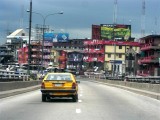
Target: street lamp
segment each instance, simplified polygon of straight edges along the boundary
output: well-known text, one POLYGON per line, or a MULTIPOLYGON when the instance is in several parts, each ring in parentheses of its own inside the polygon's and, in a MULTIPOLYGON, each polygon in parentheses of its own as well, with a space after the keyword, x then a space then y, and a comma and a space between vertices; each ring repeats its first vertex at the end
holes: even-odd
POLYGON ((30 70, 31 56, 31 49, 30 45, 31 37, 31 30, 32 16, 32 0, 30 0, 30 10, 29 23, 29 35, 28 48, 28 69, 27 72, 29 76, 30 74, 30 70))
MULTIPOLYGON (((63 14, 63 11, 55 13, 52 13, 45 16, 40 13, 34 12, 33 11, 31 12, 37 14, 41 16, 43 20, 43 24, 42 33, 43 37, 42 42, 42 56, 41 61, 42 67, 41 71, 42 70, 41 72, 43 73, 43 60, 44 52, 43 54, 44 50, 44 38, 45 24, 46 20, 49 16, 57 14, 63 14)), ((27 12, 30 12, 28 9, 27 12)))

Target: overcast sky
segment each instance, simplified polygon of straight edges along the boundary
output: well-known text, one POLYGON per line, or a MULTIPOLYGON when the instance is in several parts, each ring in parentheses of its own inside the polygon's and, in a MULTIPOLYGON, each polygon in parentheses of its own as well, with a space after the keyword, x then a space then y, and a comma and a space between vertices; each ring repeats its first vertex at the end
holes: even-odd
MULTIPOLYGON (((70 38, 91 38, 91 27, 93 23, 98 25, 103 24, 113 24, 114 0, 32 0, 33 8, 32 8, 34 12, 40 13, 45 16, 48 14, 64 11, 64 15, 59 15, 57 14, 53 16, 49 16, 46 21, 46 24, 51 26, 52 30, 53 28, 55 32, 66 32, 70 34, 70 38)), ((30 0, 1 0, 0 7, 0 43, 4 43, 6 40, 6 36, 7 32, 12 32, 18 28, 27 28, 29 23, 29 14, 25 11, 29 8, 30 0)), ((117 24, 132 24, 132 37, 140 38, 141 30, 142 4, 142 0, 117 0, 118 4, 117 5, 117 24)), ((145 17, 145 31, 146 35, 149 34, 160 34, 160 22, 159 24, 160 18, 160 0, 145 0, 146 4, 145 17)), ((32 27, 34 28, 36 24, 43 24, 43 19, 37 14, 33 14, 32 23, 32 27)))

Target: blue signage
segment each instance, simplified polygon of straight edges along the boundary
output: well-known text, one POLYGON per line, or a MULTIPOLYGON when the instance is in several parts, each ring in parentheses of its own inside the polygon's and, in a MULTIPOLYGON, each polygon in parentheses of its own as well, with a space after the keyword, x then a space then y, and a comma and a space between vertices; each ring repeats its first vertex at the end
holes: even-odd
POLYGON ((53 37, 54 37, 53 33, 44 33, 44 41, 48 41, 52 42, 53 41, 53 37))
POLYGON ((69 38, 69 34, 67 33, 45 33, 44 35, 44 39, 45 41, 56 42, 68 42, 69 38))
POLYGON ((54 33, 53 42, 68 42, 69 38, 69 34, 67 33, 54 33))

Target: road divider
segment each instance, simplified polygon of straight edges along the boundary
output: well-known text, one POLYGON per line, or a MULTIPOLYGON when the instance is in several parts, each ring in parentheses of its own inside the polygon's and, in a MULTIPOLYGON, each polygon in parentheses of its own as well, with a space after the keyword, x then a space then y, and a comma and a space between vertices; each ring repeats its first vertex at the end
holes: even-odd
POLYGON ((108 85, 109 86, 111 86, 123 89, 133 92, 143 95, 159 100, 160 100, 160 84, 156 84, 144 83, 139 83, 124 81, 109 80, 103 79, 92 79, 86 78, 81 80, 86 80, 94 82, 96 82, 108 85))
POLYGON ((32 91, 39 89, 40 89, 40 87, 41 81, 15 81, 13 82, 0 82, 0 98, 3 98, 19 94, 27 92, 32 91))

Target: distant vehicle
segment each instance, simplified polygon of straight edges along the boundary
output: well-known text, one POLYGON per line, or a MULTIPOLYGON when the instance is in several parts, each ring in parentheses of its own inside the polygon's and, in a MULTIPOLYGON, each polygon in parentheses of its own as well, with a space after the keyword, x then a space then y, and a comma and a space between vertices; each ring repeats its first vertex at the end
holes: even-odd
POLYGON ((56 97, 71 97, 75 103, 76 102, 78 101, 78 80, 77 82, 75 76, 71 73, 48 73, 44 78, 41 85, 42 98, 42 102, 45 102, 50 99, 56 97))
POLYGON ((65 72, 67 72, 71 73, 75 75, 78 75, 80 73, 75 69, 66 69, 65 72))

